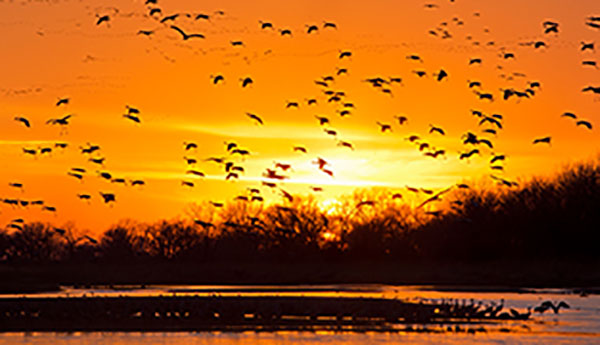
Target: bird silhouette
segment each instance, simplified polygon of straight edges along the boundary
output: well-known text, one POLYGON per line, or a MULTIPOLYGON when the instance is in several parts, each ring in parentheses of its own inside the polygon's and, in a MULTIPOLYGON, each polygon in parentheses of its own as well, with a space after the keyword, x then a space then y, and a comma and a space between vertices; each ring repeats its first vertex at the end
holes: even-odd
POLYGON ((213 82, 214 85, 215 83, 215 85, 219 83, 220 82, 224 82, 225 79, 224 78, 222 75, 218 75, 214 76, 211 75, 211 78, 213 82))
POLYGON ((128 119, 136 123, 141 123, 141 119, 136 115, 130 114, 124 114, 123 117, 128 119))
POLYGON ((246 87, 250 85, 254 82, 252 78, 248 77, 247 77, 240 79, 241 83, 241 86, 245 88, 246 87))
POLYGON ((57 101, 56 105, 57 107, 61 105, 65 105, 69 104, 70 100, 69 98, 61 98, 57 101))
POLYGON ((307 153, 307 149, 304 147, 300 146, 297 146, 293 147, 293 150, 298 152, 307 153))
POLYGON ((323 126, 323 125, 331 123, 330 122, 330 121, 327 117, 317 116, 315 114, 315 118, 318 120, 320 125, 323 126))
POLYGON ((160 23, 164 23, 168 21, 175 21, 179 16, 179 14, 175 14, 167 16, 166 16, 161 19, 160 22, 160 23))
POLYGON ((583 51, 589 50, 593 51, 595 50, 595 46, 594 42, 591 42, 587 43, 582 41, 580 50, 583 51))
POLYGON ((185 33, 183 30, 178 27, 174 25, 171 25, 170 28, 176 31, 181 34, 184 41, 189 39, 192 38, 200 38, 204 39, 206 37, 203 35, 198 33, 190 34, 185 33))
POLYGON ((101 16, 97 15, 98 19, 97 18, 96 24, 97 26, 105 22, 108 23, 110 20, 110 16, 108 15, 103 15, 101 16))
POLYGON ((533 144, 544 143, 551 145, 551 137, 549 136, 546 137, 538 138, 533 141, 533 144))
POLYGON ((341 51, 339 55, 339 59, 348 58, 350 58, 352 56, 352 52, 348 51, 341 51))
POLYGON ((380 131, 383 133, 385 133, 387 131, 391 132, 392 130, 391 125, 389 124, 382 123, 378 121, 376 122, 379 127, 380 127, 380 131))
POLYGON ((69 119, 74 115, 70 114, 60 118, 52 118, 46 121, 46 124, 57 125, 59 125, 64 126, 69 124, 69 119))
POLYGON ((435 125, 430 125, 430 129, 429 132, 430 134, 436 132, 442 135, 445 135, 445 131, 442 128, 434 126, 435 125))
POLYGON ((18 116, 14 117, 14 120, 22 123, 28 128, 32 127, 31 126, 30 121, 26 118, 21 116, 18 116))
POLYGON ((262 119, 258 116, 254 114, 250 113, 247 112, 246 114, 250 119, 255 120, 257 124, 263 125, 264 124, 262 119))
POLYGON ((592 124, 588 121, 584 120, 580 120, 576 122, 577 127, 578 126, 583 126, 590 130, 592 129, 592 124))

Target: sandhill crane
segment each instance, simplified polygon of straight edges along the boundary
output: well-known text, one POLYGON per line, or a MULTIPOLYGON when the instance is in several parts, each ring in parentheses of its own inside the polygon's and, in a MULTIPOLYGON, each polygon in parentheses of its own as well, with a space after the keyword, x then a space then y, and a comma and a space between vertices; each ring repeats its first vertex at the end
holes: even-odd
POLYGON ((329 124, 330 122, 328 118, 327 117, 317 116, 315 114, 315 117, 319 122, 321 126, 326 125, 324 124, 329 124))
POLYGON ((287 101, 286 104, 286 109, 291 108, 293 107, 297 109, 299 107, 299 103, 294 101, 287 101))
POLYGON ((22 151, 26 154, 34 156, 37 154, 37 150, 36 149, 32 149, 22 148, 22 151))
POLYGON ((145 185, 145 181, 138 179, 134 180, 130 180, 130 185, 133 186, 141 186, 145 185))
POLYGON ((593 92, 595 94, 600 94, 600 87, 588 86, 584 88, 583 87, 582 92, 593 92))
POLYGON ((175 14, 167 16, 166 16, 161 19, 160 22, 160 23, 164 23, 168 21, 175 21, 179 16, 179 14, 175 14))
POLYGON ((253 79, 249 77, 245 77, 240 79, 241 83, 241 86, 244 88, 252 84, 253 84, 253 79))
POLYGON ((82 174, 74 172, 68 172, 67 175, 71 176, 80 180, 82 180, 84 176, 82 174))
POLYGON ((406 59, 420 62, 422 63, 423 61, 421 57, 417 55, 413 54, 412 55, 408 55, 407 54, 406 59))
POLYGON ((593 51, 595 50, 595 46, 594 42, 587 43, 582 41, 580 50, 583 51, 589 50, 593 51))
POLYGON ((583 126, 591 130, 592 128, 592 124, 588 121, 584 120, 580 120, 576 122, 577 127, 578 126, 583 126))
POLYGON ((261 29, 273 29, 273 27, 272 23, 268 22, 264 22, 259 20, 259 22, 261 29))
POLYGON ((264 124, 262 119, 258 116, 254 114, 247 112, 246 113, 246 114, 250 119, 255 120, 257 124, 263 125, 264 124))
POLYGON ((174 25, 171 25, 170 28, 176 31, 181 34, 184 41, 189 39, 192 38, 200 38, 204 39, 206 37, 203 35, 198 33, 190 34, 185 33, 182 29, 174 25))
POLYGON ((437 81, 442 81, 443 79, 448 77, 448 75, 446 71, 442 69, 436 74, 433 75, 437 77, 437 81))
POLYGON ((226 150, 229 152, 237 147, 237 143, 233 142, 224 142, 224 143, 226 146, 226 150))
POLYGON ((85 147, 80 147, 81 153, 84 154, 91 154, 96 151, 100 150, 100 147, 97 145, 89 145, 88 143, 88 147, 84 148, 85 147))
POLYGON ((291 169, 291 164, 276 162, 275 163, 275 168, 278 168, 284 171, 291 169))
POLYGON ((492 164, 498 161, 503 161, 507 158, 506 157, 505 155, 494 155, 490 161, 490 164, 492 164))
POLYGON ((337 29, 337 25, 335 23, 331 22, 324 22, 323 24, 323 28, 326 28, 337 29))
POLYGON ((549 136, 546 137, 538 138, 534 140, 533 139, 533 144, 543 143, 547 143, 547 144, 551 145, 551 137, 549 136))
POLYGON ((590 66, 596 68, 598 68, 597 62, 592 60, 584 60, 583 62, 582 60, 582 65, 585 66, 590 66))
POLYGON ((479 89, 482 85, 480 81, 468 81, 469 85, 468 83, 469 88, 479 87, 479 89))
POLYGON ((339 55, 339 59, 348 58, 350 58, 352 56, 352 52, 348 51, 341 51, 339 55))
POLYGON ((141 123, 141 119, 136 115, 130 114, 124 114, 123 117, 128 119, 134 122, 139 124, 141 123))
POLYGON ((352 150, 354 150, 354 148, 352 144, 352 143, 345 141, 340 140, 337 145, 339 146, 346 147, 352 150))
POLYGON ((570 112, 566 112, 562 114, 561 117, 566 117, 574 119, 577 119, 577 117, 574 113, 570 112))
POLYGON ((112 175, 108 172, 98 172, 99 176, 102 178, 107 179, 105 180, 110 180, 112 179, 112 175))
POLYGON ((243 41, 237 40, 235 41, 230 41, 230 43, 233 47, 244 46, 244 45, 243 41))
POLYGON ((307 153, 307 149, 305 147, 301 146, 297 146, 293 147, 293 150, 297 152, 307 153))
POLYGON ((495 117, 485 116, 481 121, 480 119, 479 125, 483 125, 484 123, 488 122, 496 126, 500 129, 504 128, 503 127, 500 121, 495 117))
POLYGON ((184 187, 194 188, 192 187, 194 187, 194 183, 189 181, 181 181, 181 185, 184 187))
POLYGON ((87 194, 77 194, 77 197, 81 200, 89 200, 91 199, 91 195, 87 194))
POLYGON ((561 308, 569 309, 570 307, 566 302, 562 301, 553 303, 552 301, 544 301, 538 306, 533 309, 536 312, 543 313, 549 309, 552 309, 555 314, 558 314, 561 308))
POLYGON ((222 157, 210 157, 204 160, 207 161, 212 161, 219 164, 223 164, 225 159, 222 157))
POLYGON ((104 22, 108 23, 110 20, 110 16, 108 15, 101 15, 103 16, 96 15, 98 19, 97 18, 96 24, 97 26, 103 23, 104 22))
POLYGON ((430 124, 430 128, 429 132, 430 134, 436 132, 442 135, 445 135, 445 131, 441 128, 430 124))
POLYGON ((210 16, 206 14, 201 13, 196 15, 195 20, 199 20, 201 19, 206 20, 210 20, 210 16))
POLYGON ((459 157, 460 160, 467 159, 474 155, 474 154, 478 154, 481 152, 477 149, 474 149, 468 152, 462 153, 461 153, 459 157))
POLYGON ((218 84, 220 82, 224 82, 225 79, 224 78, 222 75, 218 75, 214 76, 212 75, 210 76, 214 85, 218 84))
POLYGON ((290 36, 292 35, 292 31, 289 29, 281 29, 280 31, 280 35, 283 36, 287 35, 290 36))
POLYGON ((289 202, 293 202, 294 198, 290 193, 280 188, 280 192, 281 192, 283 197, 289 202))
POLYGON ((546 21, 542 23, 542 24, 544 28, 544 32, 545 34, 554 33, 558 34, 558 31, 559 23, 551 21, 546 21))
POLYGON ((198 147, 198 145, 196 143, 192 142, 184 142, 185 150, 188 151, 192 149, 197 149, 198 147))
POLYGON ((202 172, 195 170, 191 169, 186 171, 186 174, 189 174, 201 177, 205 177, 205 174, 202 172))
POLYGON ((482 59, 480 58, 473 58, 469 59, 469 65, 477 64, 481 64, 482 63, 482 59))
POLYGON ((403 125, 403 124, 407 123, 408 120, 406 116, 394 116, 394 118, 398 120, 399 125, 403 125))
POLYGON ((227 174, 225 178, 226 180, 235 179, 239 179, 239 175, 237 173, 231 172, 227 174))
POLYGON ((187 157, 183 157, 183 158, 186 162, 189 165, 193 165, 197 163, 197 159, 195 158, 187 157))
POLYGON ((376 124, 380 127, 380 131, 383 133, 385 133, 387 131, 392 131, 391 125, 389 124, 382 123, 378 121, 377 120, 376 124))
POLYGON ((52 118, 46 121, 46 124, 57 125, 59 125, 64 126, 69 124, 68 120, 74 115, 71 114, 69 114, 61 118, 52 118))
POLYGON ((50 206, 43 206, 42 209, 44 211, 46 211, 54 213, 57 211, 56 207, 50 206))
POLYGON ((315 105, 317 104, 317 100, 315 99, 307 99, 306 102, 307 100, 307 105, 315 105))
POLYGON ((54 144, 55 149, 56 148, 65 149, 68 145, 68 143, 60 142, 58 142, 54 144))
POLYGON ((338 111, 341 117, 347 116, 351 115, 351 112, 348 110, 345 109, 343 110, 338 111))
POLYGON ((161 15, 162 13, 162 9, 158 8, 151 8, 149 14, 150 17, 155 16, 153 15, 157 14, 161 15))
POLYGON ((149 30, 140 30, 136 33, 139 35, 150 36, 155 33, 153 32, 155 31, 149 30))
POLYGON ((22 116, 17 116, 13 118, 15 119, 14 120, 22 123, 28 128, 32 127, 28 119, 22 116))
POLYGON ((105 158, 103 157, 99 158, 95 158, 91 157, 93 158, 89 158, 89 161, 96 164, 101 165, 103 165, 105 160, 105 158))
POLYGON ((418 77, 422 77, 426 76, 426 72, 421 70, 415 70, 411 72, 415 73, 418 77))
POLYGON ((69 104, 70 100, 69 98, 59 98, 59 99, 56 104, 57 107, 61 105, 65 105, 69 104))

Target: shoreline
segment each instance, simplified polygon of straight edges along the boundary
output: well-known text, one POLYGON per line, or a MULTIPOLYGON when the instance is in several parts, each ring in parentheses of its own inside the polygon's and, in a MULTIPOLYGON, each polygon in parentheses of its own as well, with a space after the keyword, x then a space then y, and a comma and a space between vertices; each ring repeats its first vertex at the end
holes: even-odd
POLYGON ((45 292, 56 291, 62 286, 79 287, 121 285, 139 286, 144 285, 254 285, 258 286, 348 284, 377 284, 433 287, 448 291, 480 292, 484 291, 507 292, 517 292, 524 288, 556 288, 571 289, 578 293, 594 294, 600 292, 600 266, 599 262, 545 261, 541 262, 438 263, 429 262, 413 263, 365 262, 347 263, 263 263, 259 262, 237 263, 202 263, 196 264, 156 263, 104 264, 98 263, 74 264, 14 265, 0 264, 0 294, 45 292))

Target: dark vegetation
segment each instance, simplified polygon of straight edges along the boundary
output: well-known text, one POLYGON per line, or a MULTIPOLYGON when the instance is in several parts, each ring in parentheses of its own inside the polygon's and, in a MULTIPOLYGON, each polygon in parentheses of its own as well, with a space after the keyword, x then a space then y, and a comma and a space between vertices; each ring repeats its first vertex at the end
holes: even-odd
POLYGON ((295 197, 293 201, 284 204, 265 206, 240 200, 218 209, 208 203, 194 206, 192 220, 165 221, 150 225, 122 222, 95 238, 80 234, 72 227, 56 228, 48 224, 26 223, 0 232, 0 273, 9 281, 34 284, 53 282, 66 283, 107 282, 228 282, 232 283, 305 282, 355 282, 521 284, 597 284, 600 280, 596 268, 600 258, 600 162, 574 165, 550 179, 535 178, 512 188, 499 186, 455 188, 442 196, 443 200, 430 203, 423 207, 412 207, 406 202, 392 198, 389 191, 363 191, 341 201, 334 211, 324 210, 310 197, 295 197), (497 265, 495 274, 491 274, 489 263, 497 265))

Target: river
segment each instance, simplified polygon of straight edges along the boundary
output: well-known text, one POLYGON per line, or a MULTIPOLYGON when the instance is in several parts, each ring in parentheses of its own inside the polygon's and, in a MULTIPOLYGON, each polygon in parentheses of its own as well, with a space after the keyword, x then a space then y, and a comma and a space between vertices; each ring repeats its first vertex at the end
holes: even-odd
MULTIPOLYGON (((544 301, 564 301, 571 307, 556 314, 551 311, 541 314, 535 312, 529 321, 506 321, 482 325, 405 325, 396 332, 262 332, 255 331, 234 332, 122 333, 118 332, 70 333, 0 333, 0 344, 53 344, 64 345, 87 344, 138 344, 142 345, 167 344, 177 345, 206 344, 216 345, 243 344, 372 344, 391 343, 414 344, 600 344, 600 295, 576 293, 565 289, 487 289, 453 288, 421 286, 360 285, 330 285, 325 286, 120 286, 90 287, 86 288, 64 287, 58 292, 21 295, 29 297, 38 296, 62 297, 69 296, 142 296, 197 295, 242 296, 272 295, 287 296, 355 296, 393 298, 412 300, 443 299, 489 303, 504 303, 505 308, 514 308, 522 311, 539 305, 544 301)), ((5 295, 12 298, 16 295, 5 295)))

